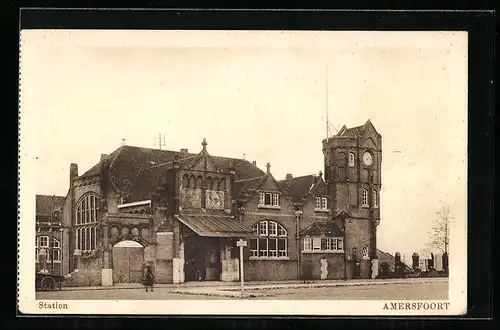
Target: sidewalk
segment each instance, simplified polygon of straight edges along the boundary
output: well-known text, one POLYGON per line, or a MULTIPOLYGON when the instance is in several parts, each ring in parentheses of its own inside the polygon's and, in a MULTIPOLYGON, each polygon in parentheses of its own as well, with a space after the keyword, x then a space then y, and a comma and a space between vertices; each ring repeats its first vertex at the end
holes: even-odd
MULTIPOLYGON (((413 278, 391 279, 372 279, 350 280, 332 280, 298 281, 253 281, 244 283, 244 287, 245 291, 255 291, 290 288, 314 288, 344 286, 375 285, 421 283, 430 283, 445 282, 449 279, 441 276, 434 278, 413 278)), ((238 296, 240 289, 240 282, 229 282, 209 281, 207 282, 188 282, 180 284, 155 284, 155 289, 171 289, 167 291, 174 293, 193 294, 198 294, 222 292, 233 295, 237 291, 238 296)), ((98 286, 88 287, 62 287, 62 291, 99 290, 144 289, 143 285, 139 283, 118 283, 109 287, 98 286)), ((255 292, 251 294, 261 294, 255 292)))

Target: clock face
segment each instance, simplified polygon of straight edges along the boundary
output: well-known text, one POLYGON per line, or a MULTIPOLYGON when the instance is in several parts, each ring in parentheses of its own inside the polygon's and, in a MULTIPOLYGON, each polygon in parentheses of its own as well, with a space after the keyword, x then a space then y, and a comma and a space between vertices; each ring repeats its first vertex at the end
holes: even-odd
POLYGON ((365 165, 369 166, 371 165, 373 160, 372 161, 372 157, 370 153, 369 152, 365 152, 363 155, 363 161, 365 165))

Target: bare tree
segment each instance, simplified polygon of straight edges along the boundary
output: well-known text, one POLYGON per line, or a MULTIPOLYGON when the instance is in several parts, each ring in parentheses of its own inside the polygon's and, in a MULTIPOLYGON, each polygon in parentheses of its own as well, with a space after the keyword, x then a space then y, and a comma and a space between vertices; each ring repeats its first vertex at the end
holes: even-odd
POLYGON ((449 236, 449 229, 450 219, 452 218, 449 206, 446 205, 441 207, 437 213, 438 217, 434 221, 432 229, 429 233, 430 237, 430 241, 429 244, 433 247, 438 248, 448 254, 449 236))

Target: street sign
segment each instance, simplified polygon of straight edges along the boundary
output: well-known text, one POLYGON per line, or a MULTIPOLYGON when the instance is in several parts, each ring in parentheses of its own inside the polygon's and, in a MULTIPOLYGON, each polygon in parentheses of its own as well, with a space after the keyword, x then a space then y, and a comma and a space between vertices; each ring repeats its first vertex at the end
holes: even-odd
POLYGON ((243 247, 246 247, 248 242, 241 239, 240 238, 237 242, 237 247, 241 248, 240 249, 240 274, 241 292, 242 296, 244 292, 244 273, 243 254, 243 247))

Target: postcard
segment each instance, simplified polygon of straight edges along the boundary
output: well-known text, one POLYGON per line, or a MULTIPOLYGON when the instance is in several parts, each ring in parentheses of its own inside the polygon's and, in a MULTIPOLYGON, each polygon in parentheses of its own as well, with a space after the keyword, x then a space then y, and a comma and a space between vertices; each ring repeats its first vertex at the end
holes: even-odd
POLYGON ((18 309, 25 314, 236 315, 462 315, 467 309, 467 33, 458 31, 274 31, 117 30, 22 30, 20 34, 20 88, 18 309))

